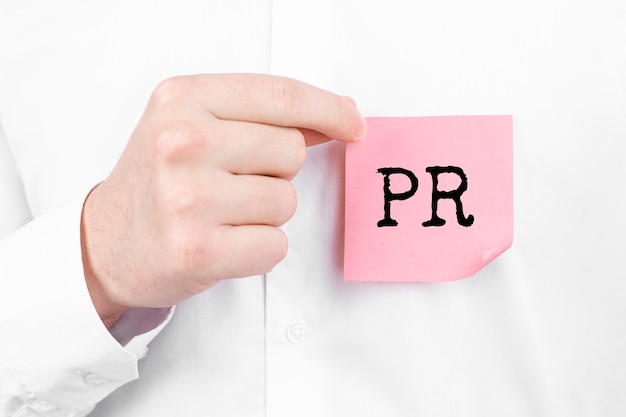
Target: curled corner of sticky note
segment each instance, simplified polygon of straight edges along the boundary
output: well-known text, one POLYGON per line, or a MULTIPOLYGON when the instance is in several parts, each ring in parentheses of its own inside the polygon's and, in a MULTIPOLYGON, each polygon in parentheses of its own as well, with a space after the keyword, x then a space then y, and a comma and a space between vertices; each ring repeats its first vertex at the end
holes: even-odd
POLYGON ((489 264, 505 252, 510 249, 513 243, 513 237, 511 233, 511 236, 505 241, 500 242, 500 244, 495 246, 488 249, 483 252, 482 263, 481 267, 474 273, 477 273, 483 268, 489 264))
POLYGON ((498 247, 494 247, 494 248, 487 249, 483 254, 482 263, 482 267, 484 267, 495 259, 506 250, 498 247))

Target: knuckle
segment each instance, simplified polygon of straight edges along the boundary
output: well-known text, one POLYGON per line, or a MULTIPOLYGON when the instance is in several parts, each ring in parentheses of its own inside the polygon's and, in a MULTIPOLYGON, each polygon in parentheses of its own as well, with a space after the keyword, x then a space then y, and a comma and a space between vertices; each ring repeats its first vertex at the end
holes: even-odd
POLYGON ((285 194, 283 198, 284 200, 285 213, 287 220, 291 218, 295 213, 297 209, 297 194, 295 186, 290 182, 288 182, 285 188, 285 194))
POLYGON ((306 144, 304 136, 300 130, 295 128, 291 128, 292 135, 290 133, 288 140, 285 141, 286 153, 285 151, 286 158, 283 166, 284 172, 284 178, 291 179, 296 176, 298 172, 302 167, 305 161, 307 152, 306 148, 306 144))
POLYGON ((271 198, 272 200, 268 205, 268 207, 272 207, 270 218, 270 224, 274 226, 279 226, 287 222, 295 214, 297 207, 297 195, 295 187, 292 183, 286 180, 282 180, 276 188, 271 198))
POLYGON ((296 129, 297 133, 292 141, 293 145, 293 160, 296 167, 296 171, 300 170, 304 163, 306 158, 306 145, 304 135, 300 131, 296 129))
POLYGON ((276 232, 272 244, 273 242, 274 253, 272 263, 270 269, 278 263, 285 258, 288 252, 288 239, 286 234, 281 230, 276 228, 275 230, 276 232))
POLYGON ((272 98, 275 107, 280 114, 286 113, 291 114, 297 112, 301 99, 300 95, 301 93, 297 82, 293 80, 285 78, 278 78, 274 80, 272 87, 272 98))
POLYGON ((197 153, 203 142, 203 134, 199 128, 192 123, 184 122, 177 122, 163 128, 154 138, 155 143, 154 146, 156 159, 165 162, 178 162, 188 158, 197 153))
POLYGON ((256 260, 256 266, 254 269, 254 274, 265 274, 271 272, 273 268, 287 256, 288 250, 288 239, 286 234, 281 230, 277 228, 273 228, 265 234, 263 241, 263 245, 257 253, 261 256, 256 260))
POLYGON ((195 234, 177 232, 175 236, 170 239, 170 253, 172 257, 171 264, 174 274, 183 277, 193 277, 205 270, 206 266, 210 261, 214 255, 214 251, 211 247, 210 241, 204 236, 200 237, 195 234))
POLYGON ((172 221, 176 219, 182 219, 192 211, 195 206, 197 199, 197 194, 192 191, 190 185, 177 181, 167 181, 167 183, 161 186, 159 190, 159 203, 162 208, 162 212, 169 216, 175 217, 172 221))
POLYGON ((149 105, 156 106, 167 106, 177 102, 189 91, 189 77, 179 76, 166 79, 162 81, 157 85, 152 94, 149 101, 149 105))

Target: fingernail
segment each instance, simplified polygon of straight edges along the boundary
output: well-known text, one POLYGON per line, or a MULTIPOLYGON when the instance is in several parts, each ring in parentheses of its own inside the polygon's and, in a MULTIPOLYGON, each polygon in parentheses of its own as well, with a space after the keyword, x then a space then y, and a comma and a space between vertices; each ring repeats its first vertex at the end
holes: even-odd
POLYGON ((342 96, 346 99, 355 107, 356 113, 355 119, 356 133, 355 131, 356 136, 355 139, 360 140, 364 138, 366 134, 367 130, 367 123, 365 119, 358 110, 355 99, 349 96, 342 96))
POLYGON ((365 119, 361 114, 357 112, 356 121, 356 139, 359 140, 363 139, 365 137, 367 130, 367 123, 365 119))

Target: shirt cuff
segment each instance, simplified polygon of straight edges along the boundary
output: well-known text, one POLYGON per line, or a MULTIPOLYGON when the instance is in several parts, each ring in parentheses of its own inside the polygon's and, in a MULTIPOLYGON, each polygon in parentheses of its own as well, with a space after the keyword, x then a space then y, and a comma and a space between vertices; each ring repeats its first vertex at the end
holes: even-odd
POLYGON ((138 377, 137 361, 146 353, 147 345, 166 324, 173 313, 173 309, 161 309, 133 312, 118 327, 118 334, 123 334, 128 341, 125 349, 109 332, 101 321, 91 301, 84 277, 80 245, 80 223, 83 201, 77 201, 68 208, 41 216, 19 230, 0 241, 0 338, 0 379, 15 386, 4 386, 13 397, 0 396, 0 410, 6 411, 9 403, 19 405, 30 403, 67 411, 67 415, 78 414, 92 407, 116 389, 138 377))
POLYGON ((133 353, 140 359, 146 356, 148 349, 148 345, 165 326, 170 320, 174 312, 175 306, 170 308, 140 308, 127 311, 116 323, 110 330, 111 335, 122 345, 129 351, 133 353))

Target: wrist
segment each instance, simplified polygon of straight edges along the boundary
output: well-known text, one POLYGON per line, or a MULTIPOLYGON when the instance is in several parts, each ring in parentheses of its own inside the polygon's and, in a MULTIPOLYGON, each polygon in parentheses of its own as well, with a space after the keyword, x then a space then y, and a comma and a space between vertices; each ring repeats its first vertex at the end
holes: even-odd
POLYGON ((80 231, 81 235, 81 249, 84 275, 87 287, 93 304, 99 316, 106 328, 110 330, 113 326, 126 311, 127 309, 115 301, 111 293, 105 284, 105 276, 104 271, 108 270, 96 261, 97 257, 95 250, 98 246, 93 244, 98 228, 91 227, 94 216, 92 214, 90 209, 92 208, 90 198, 97 185, 87 196, 82 210, 80 231))

